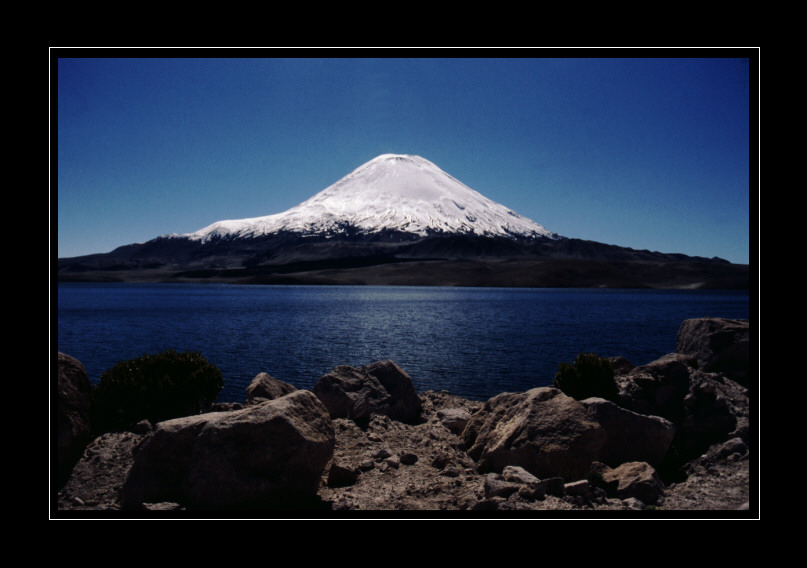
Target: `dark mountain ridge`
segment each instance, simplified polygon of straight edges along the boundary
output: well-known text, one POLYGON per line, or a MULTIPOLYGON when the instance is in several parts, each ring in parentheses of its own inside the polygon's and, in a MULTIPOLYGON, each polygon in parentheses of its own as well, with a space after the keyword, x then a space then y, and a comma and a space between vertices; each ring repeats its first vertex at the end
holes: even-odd
POLYGON ((369 233, 348 230, 339 234, 305 235, 289 232, 251 238, 216 237, 204 242, 174 236, 157 238, 145 243, 122 246, 108 253, 58 259, 58 280, 63 281, 123 281, 335 284, 407 284, 428 285, 671 288, 748 288, 748 265, 733 265, 722 259, 640 250, 573 238, 516 238, 434 233, 424 237, 392 231, 369 233))

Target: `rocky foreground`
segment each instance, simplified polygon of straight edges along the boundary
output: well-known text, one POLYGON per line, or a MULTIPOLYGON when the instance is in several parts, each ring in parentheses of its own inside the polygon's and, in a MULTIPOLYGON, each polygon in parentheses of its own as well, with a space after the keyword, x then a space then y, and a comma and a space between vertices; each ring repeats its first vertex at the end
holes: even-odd
POLYGON ((126 432, 109 432, 91 440, 86 419, 90 386, 81 363, 65 355, 59 355, 58 493, 54 500, 54 518, 82 515, 147 516, 211 516, 308 517, 401 514, 487 517, 575 515, 707 516, 757 518, 758 501, 752 482, 758 469, 748 387, 751 382, 748 321, 700 319, 682 323, 676 352, 639 367, 621 358, 612 359, 620 392, 616 403, 595 397, 577 401, 555 388, 537 388, 521 393, 503 393, 484 402, 467 400, 443 391, 416 393, 407 374, 390 360, 358 368, 339 366, 320 380, 312 391, 300 390, 261 372, 248 388, 244 404, 217 405, 212 412, 150 424, 144 421, 126 432))

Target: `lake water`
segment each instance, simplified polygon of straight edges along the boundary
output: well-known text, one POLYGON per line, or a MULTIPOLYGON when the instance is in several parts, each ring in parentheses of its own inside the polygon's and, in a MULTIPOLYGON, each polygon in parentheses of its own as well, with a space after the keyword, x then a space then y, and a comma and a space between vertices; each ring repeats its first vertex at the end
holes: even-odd
POLYGON ((640 365, 674 351, 678 329, 684 319, 707 316, 750 319, 748 291, 694 291, 384 287, 261 286, 174 284, 60 283, 58 289, 57 349, 82 361, 94 383, 103 372, 119 361, 168 349, 198 351, 223 372, 225 384, 218 401, 244 401, 246 387, 260 371, 301 388, 311 389, 321 376, 340 364, 359 366, 391 358, 411 376, 417 391, 446 389, 456 395, 483 400, 500 393, 550 385, 560 361, 572 361, 579 351, 593 352, 602 356, 621 355, 640 365))

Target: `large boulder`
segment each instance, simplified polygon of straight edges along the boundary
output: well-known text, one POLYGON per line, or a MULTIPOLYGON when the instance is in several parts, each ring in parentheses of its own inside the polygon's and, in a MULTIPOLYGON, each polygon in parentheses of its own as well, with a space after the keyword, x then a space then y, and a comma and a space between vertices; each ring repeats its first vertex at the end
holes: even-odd
POLYGON ((418 422, 423 407, 409 375, 391 360, 385 360, 358 368, 346 365, 338 366, 320 379, 314 387, 313 392, 325 405, 333 418, 348 418, 358 422, 367 422, 373 414, 385 415, 394 420, 407 423, 418 422))
POLYGON ((691 371, 698 366, 696 359, 692 356, 681 354, 668 354, 650 363, 633 368, 629 373, 615 376, 619 391, 618 405, 640 414, 663 417, 677 424, 683 416, 683 400, 689 390, 691 371))
POLYGON ((57 362, 57 396, 56 400, 57 412, 57 480, 60 488, 66 481, 73 467, 81 456, 84 449, 91 439, 90 416, 90 408, 91 384, 83 364, 74 358, 62 353, 58 353, 57 362))
POLYGON ((325 407, 310 391, 299 390, 280 398, 234 411, 202 414, 158 423, 152 433, 146 437, 136 452, 134 464, 122 490, 122 505, 128 508, 139 507, 144 503, 169 501, 179 503, 189 508, 244 508, 307 507, 316 502, 316 494, 324 468, 333 455, 335 440, 333 425, 325 407))
POLYGON ((676 430, 668 456, 667 465, 675 467, 698 456, 713 444, 722 442, 735 436, 747 440, 749 436, 749 401, 747 388, 721 374, 700 370, 697 359, 691 355, 675 353, 666 355, 655 361, 635 368, 627 374, 615 377, 620 388, 619 405, 639 414, 664 417, 675 425, 676 430))
POLYGON ((111 510, 119 508, 119 492, 130 470, 134 460, 134 451, 145 436, 129 431, 106 433, 92 440, 85 449, 81 458, 74 467, 68 480, 59 493, 58 498, 59 509, 102 509, 111 510))
POLYGON ((508 465, 521 467, 539 478, 559 476, 569 479, 578 479, 585 476, 590 465, 598 456, 608 436, 602 426, 591 418, 583 405, 556 388, 544 387, 521 393, 504 393, 488 400, 480 411, 473 415, 463 434, 468 453, 477 463, 480 471, 500 473, 508 465))
POLYGON ((279 380, 271 376, 267 373, 261 371, 252 381, 246 389, 246 393, 247 397, 246 404, 250 405, 254 404, 258 404, 267 400, 273 400, 297 390, 297 388, 292 385, 279 380))
POLYGON ((682 323, 677 337, 676 352, 696 357, 700 369, 707 372, 714 372, 723 374, 745 386, 749 385, 750 369, 750 328, 748 320, 717 318, 698 318, 686 320, 682 323))
POLYGON ((632 461, 640 461, 657 464, 663 459, 669 448, 675 434, 675 427, 669 420, 656 416, 642 415, 620 407, 613 403, 601 398, 589 398, 581 401, 591 417, 603 427, 607 436, 599 455, 599 461, 611 466, 615 466, 632 461))
POLYGON ((720 375, 695 371, 692 376, 690 389, 683 401, 684 415, 678 424, 674 444, 675 451, 680 462, 687 461, 698 457, 712 445, 737 436, 748 438, 748 400, 747 393, 743 387, 720 375))

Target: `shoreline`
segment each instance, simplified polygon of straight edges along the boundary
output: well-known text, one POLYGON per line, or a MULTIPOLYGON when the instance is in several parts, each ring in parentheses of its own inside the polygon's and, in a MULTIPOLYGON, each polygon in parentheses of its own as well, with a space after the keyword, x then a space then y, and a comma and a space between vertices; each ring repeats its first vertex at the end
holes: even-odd
POLYGON ((57 272, 58 282, 224 283, 260 285, 357 285, 546 288, 676 289, 750 290, 750 265, 700 262, 602 261, 575 259, 506 259, 448 260, 411 260, 349 268, 314 268, 298 271, 288 267, 232 268, 198 271, 157 269, 57 272))
MULTIPOLYGON (((180 516, 349 516, 404 511, 409 514, 482 515, 636 515, 657 517, 695 513, 735 518, 752 518, 756 510, 751 484, 756 457, 752 410, 749 403, 748 321, 705 318, 682 322, 677 352, 637 367, 620 358, 610 358, 619 392, 617 403, 595 397, 576 400, 555 387, 538 387, 522 393, 504 393, 481 402, 439 391, 415 392, 407 373, 389 360, 358 368, 340 366, 321 378, 313 390, 298 389, 261 372, 247 389, 244 403, 215 403, 208 412, 152 424, 142 421, 129 430, 84 437, 76 460, 55 497, 55 517, 83 515, 142 516, 165 514, 180 516), (247 448, 260 439, 276 439, 274 453, 288 457, 271 463, 247 448), (710 336, 735 334, 728 350, 706 353, 710 336), (308 479, 302 486, 277 486, 278 475, 285 479, 308 479), (232 440, 211 447, 198 432, 221 432, 209 440, 232 440), (254 476, 242 473, 268 467, 265 480, 256 485, 254 476), (656 389, 676 395, 659 406, 656 389), (276 470, 279 463, 298 469, 281 475, 276 470), (270 432, 282 422, 280 439, 270 432), (197 466, 193 456, 206 456, 197 466)), ((60 375, 81 376, 81 363, 60 355, 60 375)))

